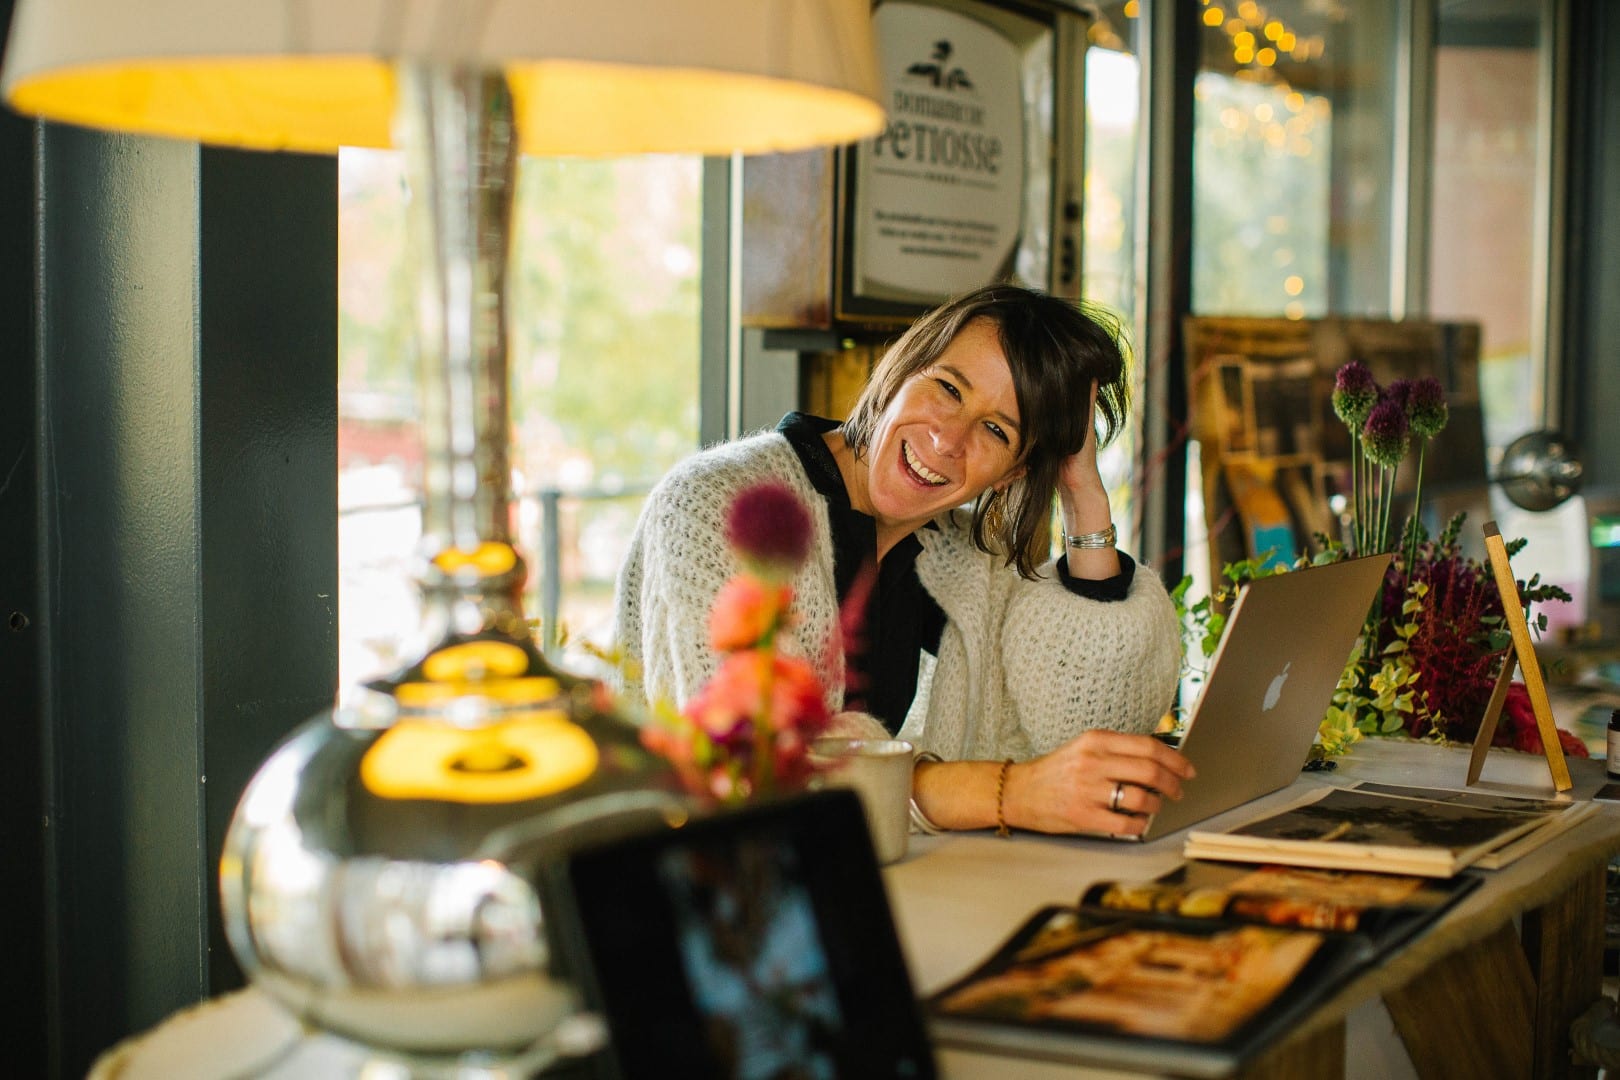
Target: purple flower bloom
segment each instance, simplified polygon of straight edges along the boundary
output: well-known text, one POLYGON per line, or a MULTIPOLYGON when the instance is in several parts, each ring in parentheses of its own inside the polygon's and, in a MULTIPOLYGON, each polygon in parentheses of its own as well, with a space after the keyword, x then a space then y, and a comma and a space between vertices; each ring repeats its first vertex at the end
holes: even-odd
POLYGON ((1430 376, 1413 383, 1406 405, 1407 416, 1413 433, 1423 438, 1431 438, 1445 428, 1449 414, 1443 387, 1437 378, 1430 376))
POLYGON ((1335 378, 1335 387, 1332 394, 1332 405, 1337 416, 1354 431, 1362 427, 1379 398, 1379 390, 1368 368, 1359 361, 1352 361, 1340 367, 1335 378))
POLYGON ((1380 400, 1391 400, 1401 407, 1403 411, 1409 411, 1409 403, 1414 384, 1410 379, 1397 379, 1386 388, 1380 396, 1380 400))
POLYGON ((1335 378, 1335 388, 1339 390, 1358 393, 1376 389, 1376 384, 1369 369, 1361 361, 1349 361, 1337 371, 1335 378))
POLYGON ((812 521, 810 513, 800 498, 782 482, 768 481, 748 487, 738 494, 729 511, 726 526, 726 540, 744 560, 770 576, 789 577, 807 559, 812 539, 812 521))
POLYGON ((1362 434, 1363 442, 1368 458, 1377 465, 1388 468, 1397 466, 1405 457, 1409 447, 1410 429, 1404 408, 1395 401, 1387 399, 1377 403, 1368 415, 1362 434))

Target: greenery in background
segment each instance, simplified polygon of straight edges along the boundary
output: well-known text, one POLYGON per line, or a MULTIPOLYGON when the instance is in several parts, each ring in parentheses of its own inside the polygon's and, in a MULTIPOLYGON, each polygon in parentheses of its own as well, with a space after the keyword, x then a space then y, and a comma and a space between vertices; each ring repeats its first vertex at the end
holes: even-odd
MULTIPOLYGON (((1206 71, 1197 80, 1194 236, 1192 245, 1194 309, 1202 313, 1319 316, 1327 310, 1328 212, 1331 127, 1327 100, 1206 71)), ((1136 302, 1135 198, 1137 165, 1139 66, 1122 41, 1087 50, 1087 107, 1082 288, 1087 299, 1118 312, 1125 326, 1134 325, 1136 302)), ((1135 469, 1140 433, 1129 426, 1101 461, 1117 520, 1134 523, 1133 488, 1142 478, 1135 469)), ((1144 401, 1145 357, 1137 354, 1137 401, 1144 401)), ((1129 25, 1124 15, 1112 15, 1116 29, 1129 25)))
MULTIPOLYGON (((1499 662, 1511 639, 1491 569, 1462 553, 1459 538, 1466 516, 1458 513, 1433 540, 1415 519, 1409 520, 1398 550, 1403 554, 1390 569, 1372 614, 1342 673, 1331 704, 1319 726, 1319 739, 1326 757, 1342 754, 1365 734, 1410 736, 1438 741, 1473 741, 1491 692, 1499 662), (1403 555, 1415 549, 1414 569, 1408 570, 1403 555)), ((1223 566, 1220 586, 1194 603, 1187 599, 1194 579, 1185 575, 1171 595, 1185 632, 1184 683, 1201 686, 1226 626, 1227 612, 1242 586, 1256 579, 1352 557, 1339 543, 1317 535, 1318 554, 1286 564, 1275 559, 1273 551, 1223 566)), ((1569 600, 1568 592, 1533 575, 1519 587, 1526 605, 1569 600)), ((1508 722, 1497 730, 1496 745, 1515 745, 1516 727, 1508 722)), ((1509 557, 1524 549, 1524 539, 1507 542, 1509 557)), ((1530 624, 1538 631, 1546 629, 1546 615, 1538 613, 1530 624)))
POLYGON ((524 468, 532 484, 586 481, 594 486, 649 483, 697 447, 699 363, 700 161, 694 158, 646 158, 604 162, 527 160, 520 174, 518 261, 513 292, 514 423, 524 468))
MULTIPOLYGON (((523 161, 520 168, 509 298, 511 394, 519 543, 531 557, 529 610, 538 613, 543 563, 534 504, 526 501, 542 488, 627 490, 619 499, 561 499, 559 541, 562 610, 558 621, 588 635, 605 633, 608 596, 640 506, 640 490, 698 447, 701 161, 695 158, 644 157, 619 161, 523 161)), ((340 438, 356 437, 353 463, 399 467, 348 473, 341 535, 340 651, 345 682, 391 668, 400 639, 415 627, 415 591, 410 585, 415 523, 400 518, 423 479, 408 463, 420 460, 419 374, 404 240, 408 195, 399 154, 345 149, 340 166, 340 438)))
MULTIPOLYGON (((516 248, 509 301, 515 463, 530 485, 639 483, 656 478, 697 445, 700 160, 687 158, 645 158, 620 161, 524 160, 519 177, 516 248)), ((346 157, 340 239, 343 261, 340 380, 345 391, 387 400, 396 419, 415 420, 418 374, 403 243, 406 194, 398 155, 374 153, 346 157)))
POLYGON ((414 421, 418 412, 417 391, 419 380, 413 321, 407 301, 409 294, 404 222, 406 202, 402 157, 398 154, 344 149, 340 166, 339 263, 339 385, 347 396, 371 396, 390 419, 414 421))

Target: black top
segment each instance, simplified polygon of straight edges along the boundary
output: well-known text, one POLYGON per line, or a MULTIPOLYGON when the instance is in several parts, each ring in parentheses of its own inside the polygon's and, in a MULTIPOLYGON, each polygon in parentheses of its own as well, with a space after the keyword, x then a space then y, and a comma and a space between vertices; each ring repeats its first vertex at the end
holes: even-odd
MULTIPOLYGON (((916 693, 918 664, 922 650, 936 655, 947 616, 917 577, 915 562, 922 546, 914 534, 903 538, 878 562, 876 558, 876 522, 872 517, 853 508, 835 458, 822 436, 839 426, 838 422, 795 412, 786 415, 777 427, 794 449, 814 488, 827 502, 834 559, 835 584, 840 605, 846 605, 857 588, 870 590, 863 612, 851 612, 858 630, 846 638, 846 708, 871 713, 892 732, 898 732, 916 693)), ((1070 592, 1098 601, 1124 600, 1134 576, 1135 561, 1120 551, 1121 573, 1104 580, 1075 579, 1069 575, 1066 554, 1056 563, 1060 579, 1070 592)))

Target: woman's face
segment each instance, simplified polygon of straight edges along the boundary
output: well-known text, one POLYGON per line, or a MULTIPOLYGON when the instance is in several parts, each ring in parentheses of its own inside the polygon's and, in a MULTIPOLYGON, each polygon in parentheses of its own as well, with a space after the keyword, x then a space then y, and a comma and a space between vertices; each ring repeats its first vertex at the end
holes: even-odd
POLYGON ((905 381, 879 418, 869 447, 867 493, 873 513, 881 522, 919 527, 940 512, 975 500, 986 488, 1016 479, 1023 447, 1015 387, 995 322, 980 317, 964 327, 933 363, 905 381))

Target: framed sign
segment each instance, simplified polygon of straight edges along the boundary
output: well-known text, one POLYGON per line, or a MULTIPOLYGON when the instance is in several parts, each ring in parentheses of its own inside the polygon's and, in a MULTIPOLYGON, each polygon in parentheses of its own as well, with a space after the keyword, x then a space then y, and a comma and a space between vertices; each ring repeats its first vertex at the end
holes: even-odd
POLYGON ((1064 162, 1079 168, 1079 129, 1069 127, 1084 115, 1080 97, 1057 89, 1079 79, 1084 50, 1084 16, 963 0, 887 0, 874 10, 888 121, 884 132, 840 152, 837 183, 841 198, 835 266, 835 314, 842 320, 904 322, 947 298, 985 284, 1008 279, 1054 292, 1054 201, 1060 194, 1074 206, 1071 264, 1079 228, 1078 186, 1068 178, 1064 162))
POLYGON ((1512 643, 1504 657, 1497 681, 1476 735, 1465 783, 1470 786, 1478 781, 1497 726, 1516 663, 1522 674, 1555 790, 1561 793, 1569 790, 1573 784, 1552 713, 1550 702, 1529 629, 1525 608, 1509 560, 1505 544, 1494 520, 1484 524, 1487 555, 1501 598, 1512 643))

